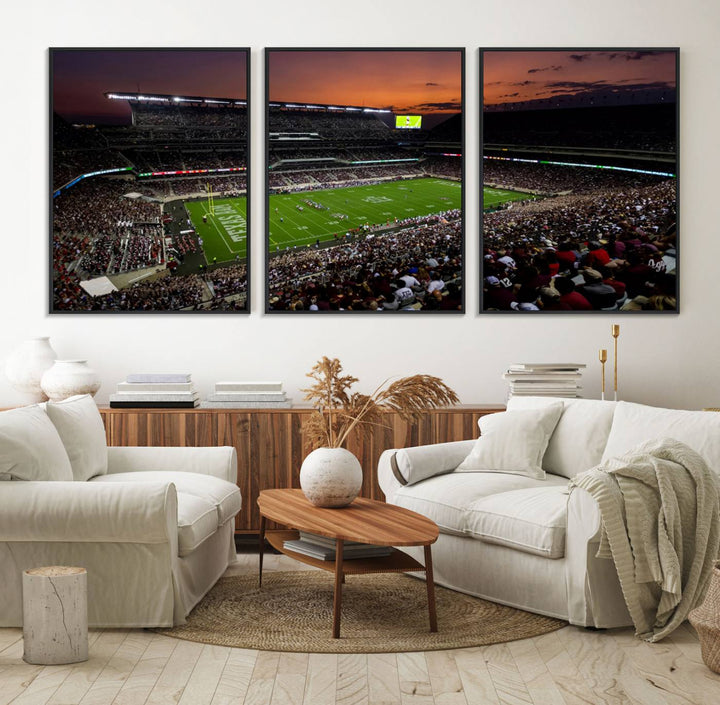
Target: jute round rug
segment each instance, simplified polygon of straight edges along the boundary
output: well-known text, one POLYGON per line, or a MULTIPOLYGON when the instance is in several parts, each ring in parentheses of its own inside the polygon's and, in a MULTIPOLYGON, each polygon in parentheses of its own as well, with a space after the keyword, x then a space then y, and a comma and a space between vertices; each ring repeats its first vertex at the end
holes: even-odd
POLYGON ((532 637, 561 628, 566 622, 493 603, 437 586, 436 595, 439 632, 430 634, 425 582, 400 574, 350 575, 343 587, 340 639, 331 639, 333 592, 333 575, 320 571, 296 571, 292 572, 266 572, 263 576, 263 587, 259 590, 257 574, 223 577, 190 614, 186 624, 174 628, 154 630, 168 636, 203 643, 275 651, 335 653, 361 653, 426 651, 484 645, 532 637))

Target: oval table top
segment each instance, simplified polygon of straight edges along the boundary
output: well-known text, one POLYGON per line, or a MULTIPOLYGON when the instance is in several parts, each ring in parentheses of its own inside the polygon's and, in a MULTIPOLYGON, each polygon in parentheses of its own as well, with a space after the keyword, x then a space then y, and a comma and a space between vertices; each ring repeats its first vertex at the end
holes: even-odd
POLYGON ((350 505, 340 508, 320 508, 311 504, 300 489, 273 489, 261 491, 257 501, 261 516, 289 527, 332 538, 378 545, 401 546, 428 545, 436 541, 439 531, 438 527, 432 520, 412 511, 379 501, 358 497, 350 505))

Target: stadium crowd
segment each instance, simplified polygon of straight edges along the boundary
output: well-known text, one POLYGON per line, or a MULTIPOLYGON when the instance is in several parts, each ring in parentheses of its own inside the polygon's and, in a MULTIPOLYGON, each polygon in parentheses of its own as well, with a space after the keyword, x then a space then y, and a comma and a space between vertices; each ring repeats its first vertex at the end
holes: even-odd
MULTIPOLYGON (((76 266, 90 275, 106 274, 129 270, 163 262, 162 233, 159 204, 137 198, 130 198, 125 195, 132 186, 124 181, 97 179, 88 179, 57 196, 53 203, 53 227, 54 239, 64 241, 70 236, 85 244, 85 249, 76 266)), ((71 263, 58 260, 66 251, 61 248, 55 251, 55 267, 62 265, 66 267, 71 263)))
MULTIPOLYGON (((95 297, 89 295, 80 287, 78 278, 64 266, 54 269, 54 310, 146 311, 199 310, 244 310, 246 306, 247 280, 246 265, 235 264, 225 267, 219 267, 203 274, 164 274, 151 281, 139 282, 121 290, 95 297)), ((83 247, 83 242, 74 242, 72 238, 62 241, 58 240, 53 244, 56 251, 62 250, 62 260, 73 259, 83 247)))
POLYGON ((153 127, 202 128, 220 129, 228 131, 232 130, 244 134, 247 130, 247 111, 244 106, 240 107, 210 106, 199 104, 181 104, 159 105, 134 101, 132 105, 136 128, 153 127))
POLYGON ((214 269, 210 271, 206 274, 206 281, 211 284, 215 299, 220 300, 235 296, 247 292, 247 266, 244 264, 236 264, 214 269))
POLYGON ((608 190, 613 189, 639 188, 657 183, 657 176, 611 170, 503 161, 484 158, 483 163, 483 183, 487 186, 510 189, 525 190, 540 194, 559 194, 569 192, 575 194, 592 193, 602 189, 608 190))
POLYGON ((654 185, 598 188, 591 194, 558 196, 483 215, 483 292, 484 308, 490 310, 615 310, 656 309, 671 310, 676 308, 676 191, 674 179, 657 181, 654 185))
POLYGON ((359 143, 365 140, 388 140, 393 132, 374 114, 335 112, 306 111, 271 108, 269 112, 269 122, 268 129, 272 141, 273 134, 284 133, 301 133, 310 135, 314 133, 325 139, 359 143))
POLYGON ((426 174, 418 164, 404 164, 402 165, 389 165, 378 167, 354 167, 350 169, 319 169, 307 171, 297 171, 271 172, 268 177, 269 187, 273 193, 285 193, 333 188, 343 188, 351 186, 368 185, 390 180, 399 180, 405 178, 417 178, 426 174))
POLYGON ((322 311, 345 310, 459 310, 462 306, 462 226, 458 209, 443 213, 403 221, 400 228, 387 234, 362 233, 352 240, 324 249, 313 247, 288 251, 271 258, 268 272, 269 310, 322 311))
POLYGON ((139 172, 168 171, 174 171, 198 169, 219 169, 245 166, 246 161, 244 149, 223 149, 211 148, 192 150, 194 149, 170 149, 166 150, 158 148, 156 149, 137 149, 125 150, 124 154, 139 172))

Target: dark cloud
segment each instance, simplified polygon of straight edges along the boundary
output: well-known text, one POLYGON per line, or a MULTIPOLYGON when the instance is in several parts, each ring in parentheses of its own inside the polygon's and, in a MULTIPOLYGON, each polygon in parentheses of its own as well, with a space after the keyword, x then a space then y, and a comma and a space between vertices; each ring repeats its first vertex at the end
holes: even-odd
POLYGON ((423 113, 428 112, 434 112, 461 111, 462 107, 462 102, 458 99, 453 99, 455 100, 440 102, 426 102, 411 106, 408 108, 423 113))
POLYGON ((498 97, 503 98, 508 98, 520 96, 518 92, 514 92, 516 93, 505 94, 498 97))
POLYGON ((676 87, 670 82, 663 81, 649 82, 634 82, 620 81, 611 83, 606 81, 580 82, 576 81, 565 81, 559 82, 548 83, 546 87, 550 93, 555 93, 570 92, 574 94, 578 94, 589 93, 599 91, 603 92, 624 93, 653 90, 672 90, 676 87))
POLYGON ((639 61, 651 57, 666 53, 666 52, 654 50, 641 50, 637 51, 597 52, 597 55, 606 57, 610 61, 617 59, 625 59, 625 61, 639 61))
POLYGON ((562 66, 558 65, 553 65, 551 66, 532 68, 527 71, 528 74, 532 74, 537 73, 549 71, 558 71, 562 69, 562 66))
POLYGON ((426 82, 425 85, 427 87, 436 87, 440 86, 440 84, 433 82, 426 82))
POLYGON ((546 84, 546 88, 560 88, 570 90, 590 90, 608 82, 601 80, 599 81, 564 81, 550 82, 546 84))
POLYGON ((524 81, 510 83, 506 85, 512 86, 516 86, 520 87, 524 86, 533 85, 537 83, 538 82, 530 80, 526 80, 524 81))
POLYGON ((628 52, 625 56, 626 61, 637 61, 664 53, 659 51, 635 51, 633 52, 628 52))
POLYGON ((571 101, 575 98, 590 99, 602 99, 609 96, 647 96, 655 94, 661 95, 675 90, 675 86, 669 82, 640 82, 628 83, 620 81, 611 83, 603 81, 596 82, 560 82, 549 84, 545 90, 538 92, 538 96, 556 97, 565 97, 571 101))
POLYGON ((590 58, 592 54, 586 53, 584 54, 570 54, 569 57, 573 60, 579 63, 584 61, 590 58))

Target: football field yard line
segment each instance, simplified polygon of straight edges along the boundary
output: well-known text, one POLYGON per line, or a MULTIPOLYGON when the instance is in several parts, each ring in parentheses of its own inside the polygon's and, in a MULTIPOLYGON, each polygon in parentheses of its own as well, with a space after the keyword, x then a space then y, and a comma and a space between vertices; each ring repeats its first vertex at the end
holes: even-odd
POLYGON ((189 200, 184 202, 186 212, 195 230, 197 236, 203 238, 202 253, 206 263, 211 263, 214 257, 217 262, 229 262, 247 255, 247 228, 246 197, 239 196, 215 200, 216 212, 219 206, 225 213, 210 215, 206 200, 189 200), (229 230, 226 230, 221 215, 231 218, 233 222, 230 226, 237 236, 234 240, 229 230), (207 222, 201 222, 204 215, 207 222))
MULTIPOLYGON (((218 227, 213 214, 210 213, 209 208, 208 210, 203 202, 202 206, 205 213, 208 217, 212 219, 212 224, 218 234, 226 246, 229 254, 236 254, 232 249, 226 240, 224 235, 218 227)), ((207 264, 207 256, 204 254, 206 262, 207 264)))
MULTIPOLYGON (((280 239, 282 240, 275 244, 280 244, 283 242, 294 241, 289 230, 284 227, 281 222, 279 229, 287 236, 280 239)), ((283 214, 282 218, 286 219, 296 226, 297 222, 287 214, 283 214)), ((295 228, 297 230, 299 226, 295 228)), ((305 238, 299 238, 301 240, 305 238)))

